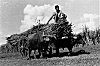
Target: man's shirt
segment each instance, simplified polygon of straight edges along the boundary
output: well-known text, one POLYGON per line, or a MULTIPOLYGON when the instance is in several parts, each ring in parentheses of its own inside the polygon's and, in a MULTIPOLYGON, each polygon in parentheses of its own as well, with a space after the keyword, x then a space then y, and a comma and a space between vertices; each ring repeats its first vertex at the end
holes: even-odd
POLYGON ((61 11, 58 13, 54 12, 52 17, 55 21, 57 23, 61 22, 65 20, 66 20, 67 16, 68 15, 66 15, 62 12, 61 11))

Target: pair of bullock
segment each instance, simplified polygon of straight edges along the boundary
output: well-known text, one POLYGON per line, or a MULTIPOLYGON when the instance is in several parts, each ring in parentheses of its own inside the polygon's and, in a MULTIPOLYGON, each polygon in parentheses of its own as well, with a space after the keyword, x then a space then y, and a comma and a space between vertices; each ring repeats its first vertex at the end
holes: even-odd
POLYGON ((44 53, 48 52, 46 51, 51 52, 48 50, 52 48, 48 46, 50 45, 52 41, 51 40, 52 37, 50 36, 42 36, 44 35, 40 32, 36 33, 28 35, 28 37, 25 37, 25 36, 21 38, 20 43, 20 52, 22 56, 27 56, 28 53, 28 57, 30 60, 31 56, 30 56, 32 51, 34 51, 33 54, 34 58, 36 58, 36 54, 35 53, 37 49, 38 51, 38 53, 41 58, 43 56, 43 52, 44 53))
POLYGON ((27 38, 27 40, 24 40, 26 38, 20 40, 22 41, 19 42, 23 41, 23 40, 25 41, 20 44, 21 46, 20 45, 21 49, 24 49, 20 52, 24 54, 25 54, 25 50, 28 51, 28 59, 31 59, 31 56, 30 56, 33 49, 34 51, 33 55, 35 59, 36 57, 35 51, 38 50, 38 53, 40 57, 43 57, 43 54, 49 52, 49 54, 52 54, 52 43, 55 47, 56 49, 56 53, 58 56, 59 52, 59 48, 68 48, 68 49, 71 54, 72 50, 72 49, 75 44, 74 38, 65 37, 59 38, 57 38, 54 36, 49 35, 51 36, 46 35, 48 36, 43 36, 43 34, 39 32, 39 33, 30 34, 27 38))

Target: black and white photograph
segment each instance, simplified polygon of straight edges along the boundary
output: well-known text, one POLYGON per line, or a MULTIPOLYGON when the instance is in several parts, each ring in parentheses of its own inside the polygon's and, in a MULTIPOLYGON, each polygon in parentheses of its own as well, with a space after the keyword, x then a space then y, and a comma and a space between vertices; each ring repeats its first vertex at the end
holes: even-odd
POLYGON ((100 0, 0 0, 0 66, 100 66, 100 0))

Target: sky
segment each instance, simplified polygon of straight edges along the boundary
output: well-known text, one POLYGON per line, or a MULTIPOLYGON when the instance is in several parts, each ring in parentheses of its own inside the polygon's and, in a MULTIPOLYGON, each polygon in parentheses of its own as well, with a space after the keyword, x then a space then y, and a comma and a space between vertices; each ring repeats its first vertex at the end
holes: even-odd
MULTIPOLYGON (((25 31, 30 28, 34 25, 37 25, 38 20, 41 20, 41 23, 46 23, 55 10, 54 9, 54 5, 56 4, 60 5, 62 12, 64 12, 67 16, 68 18, 66 19, 74 25, 73 28, 73 32, 77 33, 81 32, 84 25, 86 25, 90 30, 94 30, 95 28, 100 27, 100 12, 99 14, 100 10, 100 3, 99 5, 100 1, 98 0, 0 0, 0 44, 7 42, 5 41, 5 37, 11 35, 11 34, 20 33, 25 31)), ((54 22, 53 20, 49 23, 53 23, 54 22)))

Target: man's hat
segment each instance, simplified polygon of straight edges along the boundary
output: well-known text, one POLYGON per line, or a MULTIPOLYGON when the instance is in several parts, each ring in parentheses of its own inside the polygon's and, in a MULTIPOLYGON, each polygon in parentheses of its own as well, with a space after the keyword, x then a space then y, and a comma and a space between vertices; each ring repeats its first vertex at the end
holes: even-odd
POLYGON ((59 8, 59 6, 57 5, 55 5, 55 8, 59 8))

